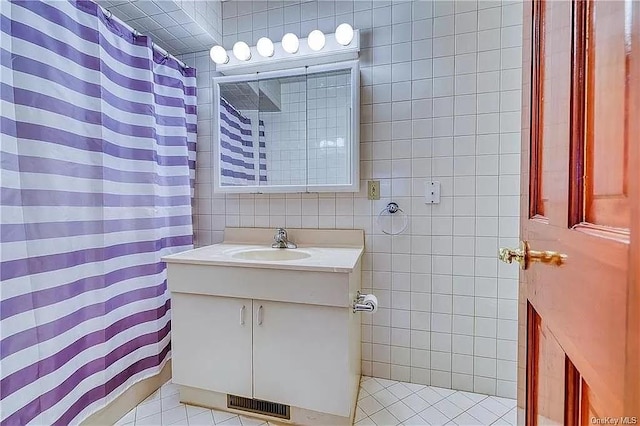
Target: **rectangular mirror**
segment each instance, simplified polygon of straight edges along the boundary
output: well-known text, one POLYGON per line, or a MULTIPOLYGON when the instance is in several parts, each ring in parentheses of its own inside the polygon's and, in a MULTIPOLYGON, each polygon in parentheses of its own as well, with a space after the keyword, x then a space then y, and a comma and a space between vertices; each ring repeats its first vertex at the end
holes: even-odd
POLYGON ((349 180, 352 170, 351 150, 349 144, 351 140, 351 83, 349 70, 339 70, 330 72, 307 74, 308 111, 307 116, 307 160, 308 182, 312 185, 336 185, 349 180))
POLYGON ((357 192, 359 188, 358 162, 359 158, 358 118, 359 102, 359 73, 357 61, 265 73, 214 78, 214 170, 214 187, 217 192, 239 193, 244 192, 357 192))

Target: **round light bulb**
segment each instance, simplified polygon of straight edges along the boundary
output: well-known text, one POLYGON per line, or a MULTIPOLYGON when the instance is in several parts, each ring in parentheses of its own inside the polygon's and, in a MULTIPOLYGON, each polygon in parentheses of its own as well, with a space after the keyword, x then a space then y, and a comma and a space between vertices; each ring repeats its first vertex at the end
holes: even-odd
POLYGON ((272 41, 268 38, 266 37, 261 37, 257 42, 256 47, 259 54, 264 57, 269 57, 273 56, 274 52, 274 45, 272 41))
POLYGON ((238 60, 245 61, 249 60, 251 58, 251 54, 249 46, 245 42, 241 41, 239 41, 234 44, 233 49, 233 53, 234 55, 238 60))
POLYGON ((288 33, 283 36, 282 41, 282 46, 284 50, 288 53, 294 54, 298 51, 299 47, 299 39, 294 33, 288 33))
POLYGON ((313 30, 308 36, 307 41, 310 48, 314 51, 318 51, 322 49, 325 45, 325 35, 319 30, 313 30))
POLYGON ((350 44, 353 39, 354 35, 354 31, 352 27, 348 23, 344 23, 339 25, 336 29, 335 36, 337 42, 342 45, 346 46, 350 44))
POLYGON ((211 60, 215 62, 217 64, 226 64, 229 60, 229 58, 226 51, 223 47, 219 45, 214 45, 210 50, 210 56, 211 60))

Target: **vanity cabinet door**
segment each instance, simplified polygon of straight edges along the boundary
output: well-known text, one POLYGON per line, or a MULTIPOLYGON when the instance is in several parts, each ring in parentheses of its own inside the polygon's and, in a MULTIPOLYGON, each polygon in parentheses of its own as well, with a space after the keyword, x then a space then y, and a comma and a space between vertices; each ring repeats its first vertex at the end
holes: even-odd
POLYGON ((252 300, 181 293, 172 293, 172 356, 173 382, 182 385, 252 398, 252 300))
POLYGON ((348 309, 311 305, 254 300, 253 369, 254 398, 286 404, 312 410, 344 416, 349 416, 352 398, 349 392, 349 381, 351 377, 349 370, 348 337, 348 309))

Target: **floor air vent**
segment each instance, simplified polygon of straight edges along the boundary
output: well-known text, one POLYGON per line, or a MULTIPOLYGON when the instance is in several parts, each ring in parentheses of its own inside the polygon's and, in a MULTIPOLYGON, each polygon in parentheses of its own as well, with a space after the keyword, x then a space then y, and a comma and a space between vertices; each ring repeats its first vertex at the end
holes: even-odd
POLYGON ((284 419, 290 419, 290 406, 272 402, 232 395, 227 395, 227 407, 235 409, 259 414, 272 416, 284 419))

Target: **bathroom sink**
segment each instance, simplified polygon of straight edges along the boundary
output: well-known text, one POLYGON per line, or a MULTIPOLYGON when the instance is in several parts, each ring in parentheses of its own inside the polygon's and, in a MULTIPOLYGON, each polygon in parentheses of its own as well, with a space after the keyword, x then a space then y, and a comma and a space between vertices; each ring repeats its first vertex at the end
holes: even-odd
POLYGON ((288 249, 254 249, 250 250, 242 251, 230 255, 234 258, 246 260, 267 261, 284 261, 304 259, 310 257, 310 254, 303 251, 288 249))

